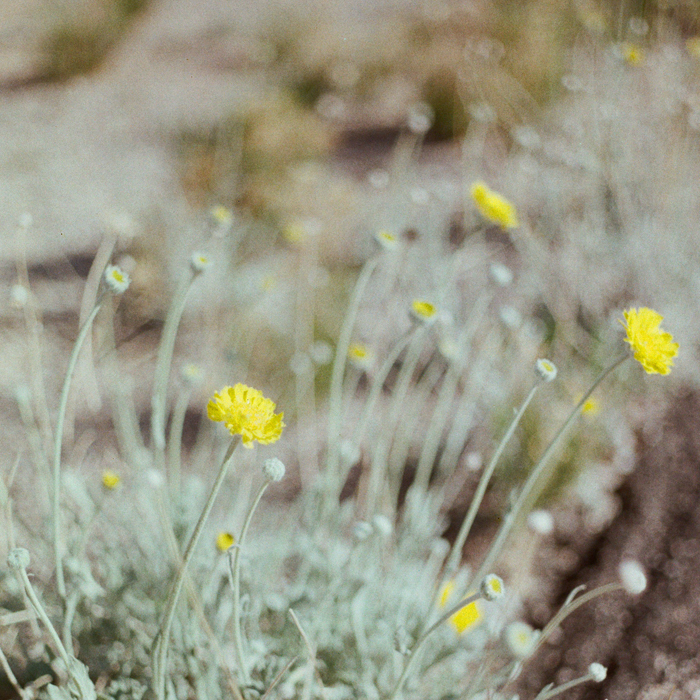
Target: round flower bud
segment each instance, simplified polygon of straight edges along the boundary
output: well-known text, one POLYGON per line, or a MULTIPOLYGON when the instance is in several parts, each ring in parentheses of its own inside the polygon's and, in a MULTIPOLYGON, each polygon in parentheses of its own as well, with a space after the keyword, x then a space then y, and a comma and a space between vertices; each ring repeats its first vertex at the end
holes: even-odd
POLYGON ((524 659, 530 656, 534 651, 539 635, 539 633, 526 623, 521 621, 515 621, 506 627, 504 634, 504 640, 506 645, 513 656, 517 659, 524 659))
POLYGON ((594 662, 589 665, 588 670, 590 676, 593 681, 599 683, 603 682, 607 676, 607 668, 600 663, 594 662))
POLYGON ((372 524, 375 530, 379 535, 383 537, 387 537, 392 534, 393 530, 393 526, 390 520, 387 516, 381 515, 377 515, 372 519, 372 524))
POLYGON ((399 245, 399 240, 396 235, 385 229, 380 229, 374 235, 374 240, 381 248, 388 251, 396 249, 399 245))
POLYGON ((490 275, 496 284, 502 287, 507 287, 513 282, 513 272, 506 266, 500 263, 493 263, 490 267, 490 275))
POLYGON ((538 377, 545 382, 551 382, 557 377, 557 368, 552 362, 546 359, 541 358, 536 361, 535 372, 538 377))
POLYGON ((203 272, 211 266, 211 261, 209 257, 200 252, 196 252, 191 255, 190 261, 190 266, 192 270, 195 274, 199 274, 203 272))
POLYGON ((352 365, 361 370, 366 371, 372 367, 374 356, 370 348, 361 343, 352 343, 348 349, 348 359, 352 365))
POLYGON ((121 479, 118 474, 110 470, 105 470, 102 475, 102 481, 103 485, 106 489, 111 490, 115 489, 120 483, 121 479))
POLYGON ((624 560, 619 566, 618 571, 622 585, 627 592, 633 595, 637 595, 643 592, 647 586, 647 579, 644 571, 640 564, 634 560, 624 560))
POLYGON ((264 477, 269 481, 272 481, 276 482, 281 481, 285 474, 286 469, 284 463, 277 458, 272 458, 266 459, 263 464, 262 469, 264 477))
POLYGON ((551 534, 554 528, 554 520, 551 514, 545 510, 534 510, 527 516, 527 524, 531 530, 537 534, 545 536, 551 534))
POLYGON ((233 215, 231 211, 222 205, 216 205, 210 211, 210 215, 217 224, 224 226, 230 226, 233 222, 233 215))
POLYGON ((16 284, 11 287, 10 296, 11 304, 18 308, 24 307, 27 303, 29 299, 29 291, 23 284, 16 284))
POLYGON ((219 532, 216 538, 216 546, 219 551, 223 552, 227 551, 230 547, 234 545, 235 539, 233 535, 228 532, 223 531, 219 532))
POLYGON ((104 276, 105 282, 109 290, 114 294, 122 294, 128 289, 130 282, 130 276, 118 266, 110 264, 106 266, 104 276))
POLYGON ((202 381, 204 374, 202 367, 194 363, 188 363, 182 366, 180 373, 182 380, 186 383, 193 386, 198 384, 202 381))
POLYGON ((411 303, 410 312, 412 319, 420 323, 429 324, 434 322, 437 318, 437 308, 432 303, 418 298, 411 303))
POLYGON ((7 564, 10 569, 17 570, 26 569, 30 563, 30 555, 27 549, 19 547, 10 551, 7 558, 7 564))
POLYGON ((340 460, 344 467, 349 468, 360 462, 362 456, 360 448, 350 440, 345 440, 341 442, 339 449, 340 460))
POLYGON ((360 541, 364 541, 373 533, 373 529, 372 525, 364 521, 359 521, 354 525, 353 530, 353 534, 356 539, 360 541))
POLYGON ((480 592, 483 598, 488 601, 493 601, 503 596, 504 590, 504 585, 502 579, 498 576, 494 574, 487 574, 482 580, 480 587, 480 592))

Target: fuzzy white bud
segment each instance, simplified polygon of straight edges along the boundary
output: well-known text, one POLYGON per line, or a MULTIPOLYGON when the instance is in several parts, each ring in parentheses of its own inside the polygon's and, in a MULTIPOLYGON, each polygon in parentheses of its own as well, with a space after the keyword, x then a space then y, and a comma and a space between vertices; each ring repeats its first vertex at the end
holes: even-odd
POLYGON ((536 361, 535 372, 539 378, 545 382, 551 382, 557 377, 557 367, 548 359, 541 358, 536 361))
POLYGON ((626 591, 633 595, 637 595, 643 592, 647 586, 647 579, 644 571, 641 565, 636 560, 625 560, 620 563, 618 570, 621 582, 626 591))
POLYGON ((545 510, 534 510, 527 516, 527 524, 531 530, 540 535, 546 536, 552 533, 554 528, 554 520, 550 512, 545 510))
POLYGON ((372 524, 375 530, 379 535, 383 537, 387 537, 391 535, 393 531, 393 527, 392 523, 388 517, 383 515, 377 515, 372 519, 372 524))
POLYGON ((30 555, 27 549, 19 547, 10 551, 7 558, 7 564, 10 569, 15 570, 26 569, 30 563, 30 555))
POLYGON ((603 682, 607 676, 607 668, 600 663, 594 662, 589 665, 588 670, 590 676, 593 681, 599 683, 603 682))
POLYGON ((276 457, 265 460, 262 467, 263 475, 267 480, 277 482, 282 480, 285 474, 286 469, 284 463, 276 457))
POLYGON ((480 592, 483 598, 488 601, 493 601, 503 596, 504 592, 504 584, 502 579, 498 576, 494 574, 487 574, 482 580, 480 587, 480 592))
POLYGON ((122 294, 128 289, 130 282, 130 278, 128 274, 118 266, 109 264, 105 267, 104 280, 109 290, 114 294, 122 294))
POLYGON ((517 659, 524 659, 530 656, 534 650, 539 637, 539 633, 526 623, 521 621, 515 621, 507 626, 504 632, 504 640, 512 655, 517 659))

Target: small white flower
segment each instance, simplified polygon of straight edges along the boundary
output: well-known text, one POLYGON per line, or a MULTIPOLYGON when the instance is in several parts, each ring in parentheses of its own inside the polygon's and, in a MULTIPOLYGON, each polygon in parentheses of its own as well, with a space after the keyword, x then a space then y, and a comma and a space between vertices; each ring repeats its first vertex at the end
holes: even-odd
POLYGON ((25 306, 29 299, 29 291, 23 284, 16 284, 11 287, 10 296, 11 304, 16 307, 21 308, 25 306))
POLYGON ((196 252, 192 254, 190 260, 190 264, 191 268, 195 274, 199 274, 203 272, 211 266, 211 261, 209 257, 200 252, 196 252))
POLYGON ((467 454, 465 461, 466 466, 470 471, 475 472, 481 469, 483 465, 483 458, 480 452, 476 451, 472 451, 467 454))
POLYGON ((399 247, 399 238, 392 232, 386 229, 382 229, 375 232, 374 237, 375 242, 383 249, 388 251, 395 250, 399 247))
POLYGON ((506 266, 500 263, 493 263, 490 267, 490 276, 500 287, 507 287, 513 282, 513 272, 506 266))
POLYGON ((539 378, 546 382, 551 382, 557 377, 557 367, 548 359, 541 358, 536 361, 535 372, 539 378))
POLYGON ((358 445, 350 440, 345 440, 340 443, 339 452, 341 463, 347 468, 351 467, 360 462, 361 458, 361 451, 358 445))
POLYGON ((482 580, 480 587, 480 592, 483 598, 488 601, 493 601, 502 597, 504 593, 504 584, 502 579, 498 576, 494 574, 487 574, 482 580))
POLYGON ((589 665, 588 670, 590 676, 593 681, 599 683, 603 682, 607 676, 607 668, 600 663, 594 662, 589 665))
POLYGON ((527 516, 527 525, 537 534, 545 536, 551 534, 554 528, 554 520, 550 512, 545 510, 534 510, 527 516))
POLYGON ((358 369, 366 371, 372 368, 374 360, 374 354, 370 348, 361 343, 354 343, 349 346, 347 356, 350 363, 358 369))
POLYGON ((110 291, 115 294, 123 294, 128 289, 130 282, 130 276, 118 266, 110 264, 106 266, 104 276, 105 282, 110 291))
POLYGON ((262 467, 263 475, 267 480, 277 482, 282 480, 285 474, 286 469, 284 463, 277 458, 272 458, 265 460, 262 467))
POLYGON ((530 656, 534 650, 539 637, 539 633, 526 623, 521 621, 515 621, 507 626, 504 633, 504 640, 512 655, 517 659, 524 659, 530 656))
POLYGON ((523 319, 521 313, 515 308, 509 305, 504 305, 499 311, 499 317, 500 319, 506 327, 512 330, 517 330, 522 324, 523 319))
POLYGON ((618 570, 621 582, 626 591, 633 595, 637 595, 643 592, 647 586, 647 579, 644 571, 641 565, 636 560, 625 560, 620 563, 618 570))
POLYGON ((10 569, 15 570, 26 569, 30 563, 30 555, 27 549, 19 547, 11 550, 8 555, 7 560, 7 564, 10 569))

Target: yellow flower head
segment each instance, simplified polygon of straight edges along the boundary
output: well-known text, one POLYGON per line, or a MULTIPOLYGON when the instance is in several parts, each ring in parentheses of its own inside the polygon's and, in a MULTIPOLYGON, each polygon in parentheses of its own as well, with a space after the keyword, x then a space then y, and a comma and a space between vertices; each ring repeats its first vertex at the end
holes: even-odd
POLYGON ((372 352, 366 345, 359 343, 352 343, 348 349, 348 360, 359 369, 366 370, 372 367, 374 357, 372 352))
POLYGON ((623 58, 629 65, 636 66, 644 62, 645 56, 643 49, 636 45, 631 43, 625 43, 621 48, 623 58))
POLYGON ((273 401, 264 397, 260 391, 239 383, 232 387, 224 387, 220 392, 216 392, 207 405, 207 413, 209 418, 214 421, 222 421, 232 435, 240 435, 244 447, 251 448, 256 441, 262 444, 268 444, 276 442, 280 437, 284 426, 283 413, 274 414, 276 406, 273 401))
MULTIPOLYGON (((461 609, 449 618, 450 622, 457 633, 461 635, 466 631, 476 626, 481 622, 482 616, 478 601, 474 601, 461 609)), ((455 587, 454 581, 448 581, 443 587, 440 593, 439 600, 439 606, 442 608, 446 607, 455 587)))
POLYGON ((626 341, 634 351, 634 357, 642 366, 648 374, 655 374, 668 375, 673 364, 673 358, 677 356, 679 347, 678 343, 674 342, 671 333, 663 332, 659 327, 663 317, 655 311, 645 307, 637 309, 633 308, 623 312, 625 321, 620 321, 626 329, 627 335, 626 341))
POLYGON ((487 220, 500 226, 504 229, 516 228, 519 224, 516 209, 511 203, 499 194, 489 189, 487 185, 482 181, 478 181, 472 184, 470 194, 480 214, 487 220))
MULTIPOLYGON (((581 414, 589 416, 594 416, 598 414, 600 410, 600 404, 598 400, 591 396, 584 402, 581 408, 581 414)), ((579 403, 582 397, 581 392, 574 398, 574 403, 577 404, 579 403)))
POLYGON ((110 470, 105 470, 102 475, 102 482, 104 487, 110 490, 115 489, 119 484, 121 480, 118 474, 110 470))
POLYGON ((216 546, 219 551, 224 552, 228 550, 235 543, 235 539, 232 534, 228 532, 223 531, 219 532, 216 538, 216 546))
POLYGON ((437 307, 427 300, 417 299, 411 302, 410 313, 411 317, 415 320, 422 323, 432 323, 437 317, 437 307))
POLYGON ((218 205, 213 207, 210 211, 210 213, 215 222, 221 225, 228 226, 233 222, 233 215, 231 211, 227 208, 221 205, 218 205))

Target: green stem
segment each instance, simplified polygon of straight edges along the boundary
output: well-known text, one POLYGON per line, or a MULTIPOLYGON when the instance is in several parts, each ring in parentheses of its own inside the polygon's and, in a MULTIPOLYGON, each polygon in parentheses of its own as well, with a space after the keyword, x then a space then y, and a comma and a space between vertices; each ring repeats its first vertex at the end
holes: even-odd
POLYGON ((345 315, 336 347, 332 371, 329 396, 328 433, 327 443, 328 451, 326 469, 326 476, 328 487, 327 498, 333 499, 338 489, 337 483, 342 477, 338 474, 339 466, 340 425, 342 401, 342 390, 348 351, 361 299, 371 276, 380 260, 378 255, 366 261, 358 277, 345 315))
POLYGON ((164 468, 165 432, 165 422, 167 387, 178 327, 184 310, 187 297, 196 273, 190 269, 188 273, 182 280, 175 293, 165 321, 156 364, 152 401, 151 436, 156 455, 157 467, 164 468))
POLYGON ((631 355, 625 354, 600 373, 590 388, 582 397, 559 429, 533 469, 525 483, 510 513, 505 517, 497 535, 477 573, 473 580, 478 581, 484 574, 492 569, 495 561, 504 545, 507 538, 525 506, 528 502, 536 484, 543 472, 548 460, 566 431, 579 415, 584 404, 593 392, 608 375, 631 355))
POLYGON ((254 513, 265 491, 271 482, 267 479, 259 489, 254 500, 249 509, 242 529, 239 541, 233 547, 233 561, 229 560, 234 598, 234 639, 237 665, 244 684, 249 684, 249 678, 244 659, 242 639, 240 611, 240 554, 254 513))
POLYGON ((536 696, 536 700, 547 700, 585 682, 592 680, 590 674, 586 674, 586 675, 572 680, 562 684, 543 693, 542 692, 536 696))
POLYGON ((60 542, 60 482, 62 438, 70 386, 82 345, 94 320, 102 305, 101 300, 98 300, 80 330, 72 351, 62 389, 59 405, 56 428, 54 436, 53 467, 53 540, 58 593, 65 601, 66 593, 60 542))
POLYGON ((482 598, 481 593, 475 593, 465 598, 456 605, 451 608, 445 613, 425 631, 421 635, 412 649, 399 679, 389 699, 390 700, 397 700, 404 684, 412 668, 419 653, 430 635, 436 629, 453 615, 466 606, 482 598))
POLYGON ((181 495, 181 454, 182 436, 186 414, 192 392, 191 388, 188 387, 180 392, 173 410, 172 421, 168 437, 168 464, 169 466, 168 483, 170 491, 175 503, 179 503, 181 495))
POLYGON ((503 452, 519 423, 524 413, 542 382, 538 381, 532 388, 518 410, 492 457, 488 465, 482 474, 469 508, 450 553, 441 585, 445 578, 451 577, 459 565, 462 554, 462 550, 470 531, 494 471, 503 452))
POLYGON ((168 598, 160 629, 154 641, 152 658, 154 691, 158 700, 165 700, 165 691, 167 658, 170 635, 175 612, 186 577, 188 567, 216 498, 226 476, 231 458, 239 440, 237 435, 231 442, 222 462, 220 469, 207 501, 197 523, 183 556, 182 563, 168 598))

